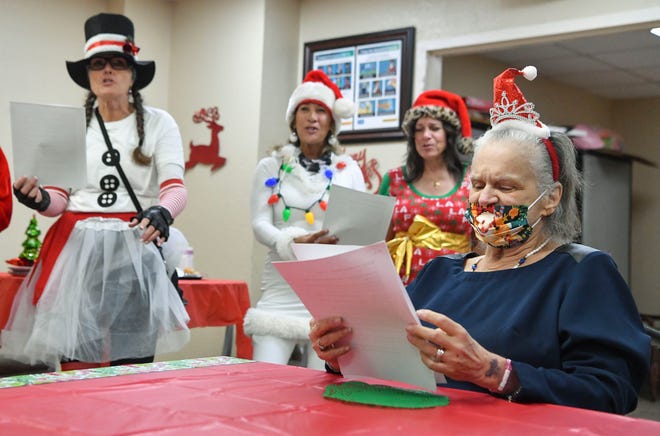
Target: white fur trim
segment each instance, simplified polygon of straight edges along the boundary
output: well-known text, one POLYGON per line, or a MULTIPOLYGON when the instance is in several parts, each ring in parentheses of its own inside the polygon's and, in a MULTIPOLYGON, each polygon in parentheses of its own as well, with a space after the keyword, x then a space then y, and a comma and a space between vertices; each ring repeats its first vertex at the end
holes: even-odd
POLYGON ((352 116, 355 112, 355 106, 353 102, 349 99, 343 97, 336 100, 333 110, 336 118, 348 118, 352 116))
POLYGON ((293 339, 297 340, 304 339, 309 339, 308 335, 310 330, 309 323, 311 318, 303 318, 283 315, 255 308, 250 308, 246 313, 244 320, 244 328, 245 334, 250 336, 255 335, 274 336, 286 339, 293 339))
POLYGON ((527 66, 522 69, 523 77, 527 78, 527 80, 532 81, 537 77, 537 71, 536 67, 532 66, 527 66))
POLYGON ((491 130, 499 130, 503 128, 510 127, 515 128, 526 131, 540 138, 550 138, 550 130, 545 124, 541 123, 541 127, 535 125, 531 122, 518 120, 505 120, 507 121, 502 121, 493 126, 491 130))
POLYGON ((290 98, 289 101, 286 114, 286 120, 290 123, 293 119, 294 114, 296 109, 301 102, 305 100, 315 100, 321 102, 330 110, 334 110, 335 96, 333 90, 332 90, 324 84, 317 82, 304 82, 295 89, 290 98))
POLYGON ((295 158, 298 154, 300 149, 292 144, 287 144, 278 148, 271 153, 271 156, 279 159, 283 159, 285 163, 288 163, 295 158))
POLYGON ((298 227, 288 227, 281 229, 280 235, 276 238, 275 245, 275 250, 282 260, 295 260, 296 258, 291 248, 291 244, 294 238, 308 234, 309 232, 308 230, 298 227))

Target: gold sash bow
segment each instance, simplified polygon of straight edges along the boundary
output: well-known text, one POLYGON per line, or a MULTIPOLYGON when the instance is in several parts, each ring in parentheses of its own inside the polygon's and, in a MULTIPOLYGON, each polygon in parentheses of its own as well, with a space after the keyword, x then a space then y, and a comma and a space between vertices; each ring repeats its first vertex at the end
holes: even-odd
POLYGON ((407 232, 398 232, 393 239, 387 242, 388 248, 396 267, 397 272, 399 272, 404 261, 406 262, 406 272, 405 279, 409 277, 411 269, 412 256, 414 247, 420 247, 432 249, 438 251, 442 249, 448 249, 458 252, 466 252, 470 250, 470 239, 468 235, 446 232, 444 232, 422 215, 416 215, 407 232))

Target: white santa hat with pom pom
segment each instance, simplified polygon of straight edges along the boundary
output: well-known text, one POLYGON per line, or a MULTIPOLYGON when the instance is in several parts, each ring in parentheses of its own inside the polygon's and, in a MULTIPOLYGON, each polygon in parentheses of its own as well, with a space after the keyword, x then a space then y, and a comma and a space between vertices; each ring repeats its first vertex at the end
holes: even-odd
POLYGON ((334 132, 335 136, 341 130, 341 119, 350 117, 354 114, 355 106, 351 100, 343 97, 338 87, 320 70, 311 70, 305 77, 303 81, 293 92, 289 100, 286 115, 287 122, 291 125, 295 115, 296 110, 302 103, 312 103, 322 105, 332 114, 334 122, 334 132))
POLYGON ((525 97, 515 83, 515 77, 522 75, 526 79, 531 81, 535 79, 537 75, 537 69, 533 66, 527 66, 520 70, 513 68, 508 68, 498 76, 494 78, 494 101, 493 108, 490 109, 490 115, 492 128, 496 129, 511 125, 530 132, 541 138, 547 138, 551 135, 548 127, 540 121, 540 114, 534 110, 534 104, 526 101, 525 97))

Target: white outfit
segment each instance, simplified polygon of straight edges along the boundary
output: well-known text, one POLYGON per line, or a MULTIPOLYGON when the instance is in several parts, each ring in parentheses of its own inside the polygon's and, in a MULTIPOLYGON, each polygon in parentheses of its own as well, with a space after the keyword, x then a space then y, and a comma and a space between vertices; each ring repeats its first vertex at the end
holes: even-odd
MULTIPOLYGON (((326 201, 333 191, 327 189, 330 182, 326 175, 326 170, 332 170, 331 184, 366 191, 363 175, 357 163, 348 155, 331 155, 330 166, 321 165, 319 173, 310 173, 298 162, 299 148, 292 145, 287 145, 260 161, 254 174, 251 201, 252 227, 256 240, 269 248, 265 261, 262 279, 262 295, 255 307, 248 310, 244 324, 246 334, 252 335, 255 360, 286 364, 296 344, 308 344, 310 314, 298 297, 272 264, 273 261, 290 260, 296 259, 290 246, 294 238, 322 230, 324 214, 318 200, 326 201), (275 187, 268 187, 265 182, 269 179, 279 177, 280 181, 275 187), (305 209, 314 214, 314 221, 311 225, 305 220, 305 209), (267 204, 270 197, 279 192, 280 199, 272 205, 267 204), (283 214, 286 205, 290 206, 290 218, 285 221, 283 214), (290 172, 279 170, 284 163, 292 168, 290 172)), ((321 369, 323 364, 314 353, 307 353, 309 357, 308 366, 321 369)))
MULTIPOLYGON (((145 139, 141 147, 144 155, 153 157, 152 165, 144 166, 136 164, 131 156, 139 141, 136 125, 136 117, 135 112, 122 120, 104 123, 114 149, 120 153, 121 165, 143 209, 158 204, 160 184, 169 179, 184 179, 184 159, 182 141, 176 122, 168 113, 160 109, 146 106, 144 114, 144 125, 145 139)), ((96 118, 92 117, 86 134, 87 166, 87 183, 84 189, 74 191, 70 196, 70 202, 66 210, 84 212, 98 211, 103 213, 124 212, 134 212, 135 208, 122 182, 116 189, 117 201, 111 205, 99 206, 98 196, 103 192, 101 181, 104 176, 111 175, 119 176, 115 168, 105 165, 101 158, 108 150, 96 118)))
MULTIPOLYGON (((39 261, 34 268, 34 273, 23 282, 15 299, 6 329, 2 333, 1 354, 29 363, 44 362, 55 368, 62 357, 87 362, 99 362, 146 357, 154 354, 156 341, 163 352, 179 350, 189 339, 188 315, 167 273, 160 255, 154 244, 142 244, 138 227, 129 228, 126 221, 113 217, 115 213, 135 213, 135 208, 114 166, 106 165, 107 148, 97 121, 93 116, 87 131, 87 186, 71 193, 65 214, 52 227, 54 233, 71 231, 60 252, 46 235, 39 261), (45 258, 56 259, 38 301, 34 305, 33 298, 45 258), (73 212, 83 212, 100 215, 81 219, 73 212)), ((132 161, 131 153, 138 143, 135 113, 119 121, 105 123, 112 145, 120 153, 122 166, 144 210, 158 203, 160 184, 166 180, 183 179, 184 163, 181 139, 176 123, 170 115, 159 109, 145 107, 144 120, 145 139, 142 148, 144 154, 153 158, 150 166, 138 166, 132 161)))

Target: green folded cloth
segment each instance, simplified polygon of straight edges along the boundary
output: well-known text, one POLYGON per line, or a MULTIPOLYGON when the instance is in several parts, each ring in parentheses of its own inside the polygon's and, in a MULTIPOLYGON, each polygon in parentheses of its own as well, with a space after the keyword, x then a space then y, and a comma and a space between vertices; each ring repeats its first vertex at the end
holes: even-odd
POLYGON ((325 387, 324 397, 347 402, 397 408, 428 408, 449 405, 449 399, 445 396, 439 395, 426 391, 399 388, 383 385, 374 385, 362 382, 354 381, 350 381, 342 383, 329 385, 325 387))

